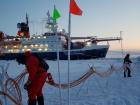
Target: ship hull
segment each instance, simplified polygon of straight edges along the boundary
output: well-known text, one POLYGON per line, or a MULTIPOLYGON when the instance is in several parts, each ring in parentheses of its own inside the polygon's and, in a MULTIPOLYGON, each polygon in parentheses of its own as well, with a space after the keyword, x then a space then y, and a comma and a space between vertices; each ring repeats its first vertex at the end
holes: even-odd
MULTIPOLYGON (((108 49, 108 47, 105 48, 95 49, 79 50, 71 50, 70 55, 70 59, 73 60, 88 59, 103 58, 106 56, 108 49)), ((33 52, 33 53, 38 55, 42 58, 49 60, 57 60, 57 52, 33 52)), ((16 58, 17 57, 23 54, 24 53, 2 53, 4 54, 0 55, 0 60, 15 60, 16 58)), ((68 58, 68 51, 61 51, 63 52, 59 52, 59 59, 62 60, 67 60, 68 58)))

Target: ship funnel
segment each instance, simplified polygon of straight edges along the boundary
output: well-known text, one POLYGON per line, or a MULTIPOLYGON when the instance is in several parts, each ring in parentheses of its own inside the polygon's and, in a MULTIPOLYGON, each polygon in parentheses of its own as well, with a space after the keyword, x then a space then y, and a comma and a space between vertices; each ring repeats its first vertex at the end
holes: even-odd
POLYGON ((30 37, 29 30, 28 21, 28 17, 26 13, 26 22, 22 22, 17 24, 17 28, 19 29, 17 34, 19 37, 23 37, 28 38, 30 37))

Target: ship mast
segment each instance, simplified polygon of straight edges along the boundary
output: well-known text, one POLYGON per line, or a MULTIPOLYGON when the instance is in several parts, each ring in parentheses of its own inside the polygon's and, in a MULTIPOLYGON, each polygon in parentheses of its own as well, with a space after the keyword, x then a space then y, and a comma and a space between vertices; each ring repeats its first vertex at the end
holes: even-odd
POLYGON ((29 21, 28 17, 27 12, 26 15, 26 23, 28 27, 28 22, 29 24, 28 19, 29 21))
POLYGON ((48 32, 53 33, 57 32, 57 30, 58 26, 56 21, 51 17, 48 16, 46 24, 45 28, 46 27, 48 32))

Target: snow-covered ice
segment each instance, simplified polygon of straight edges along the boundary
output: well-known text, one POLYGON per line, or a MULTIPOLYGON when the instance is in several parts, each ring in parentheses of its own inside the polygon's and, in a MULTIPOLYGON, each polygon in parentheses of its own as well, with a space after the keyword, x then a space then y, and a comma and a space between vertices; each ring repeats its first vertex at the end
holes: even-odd
MULTIPOLYGON (((131 67, 132 67, 132 77, 130 78, 123 78, 123 71, 114 72, 114 73, 107 77, 101 77, 95 74, 89 77, 86 81, 75 87, 71 88, 70 87, 69 93, 70 91, 70 101, 69 99, 70 105, 139 105, 140 103, 140 62, 139 60, 135 58, 136 59, 132 59, 133 63, 131 67)), ((110 64, 117 68, 121 67, 123 63, 123 59, 117 59, 105 58, 107 59, 86 60, 80 60, 70 61, 70 81, 76 80, 77 79, 85 73, 86 73, 89 68, 89 66, 93 66, 97 69, 96 70, 100 72, 108 70, 110 68, 110 64)), ((55 88, 47 84, 44 87, 45 105, 68 105, 68 89, 63 90, 62 88, 61 90, 61 102, 60 99, 60 94, 59 88, 55 88)), ((0 61, 0 65, 3 65, 6 69, 6 65, 9 64, 9 67, 7 71, 9 75, 13 78, 17 76, 24 69, 24 65, 18 65, 17 62, 13 61, 0 61)), ((68 79, 68 62, 66 61, 61 60, 59 63, 60 65, 60 69, 61 83, 67 83, 68 79)), ((52 74, 55 81, 55 82, 59 82, 58 74, 58 62, 56 61, 47 61, 50 66, 49 70, 52 74)), ((26 91, 22 88, 21 87, 22 95, 22 101, 23 105, 27 105, 27 95, 26 91)), ((12 102, 7 99, 7 105, 14 105, 12 102)), ((4 105, 4 98, 0 95, 0 100, 2 100, 4 105)))

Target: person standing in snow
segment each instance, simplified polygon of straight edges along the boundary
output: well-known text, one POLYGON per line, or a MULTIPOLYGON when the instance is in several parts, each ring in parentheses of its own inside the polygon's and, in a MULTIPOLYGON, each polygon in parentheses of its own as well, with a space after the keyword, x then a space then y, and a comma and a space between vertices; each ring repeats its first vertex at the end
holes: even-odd
POLYGON ((47 70, 44 70, 41 66, 39 59, 35 56, 29 51, 28 51, 23 55, 26 57, 19 57, 16 59, 18 63, 25 64, 26 66, 27 71, 29 75, 28 78, 28 79, 24 86, 24 89, 26 89, 28 93, 28 105, 36 105, 37 101, 38 103, 38 105, 44 105, 44 99, 42 90, 43 86, 45 83, 48 75, 47 70))
POLYGON ((124 77, 126 77, 126 71, 127 73, 127 77, 131 77, 131 74, 130 65, 132 62, 130 59, 130 54, 126 54, 125 58, 124 59, 124 77))

